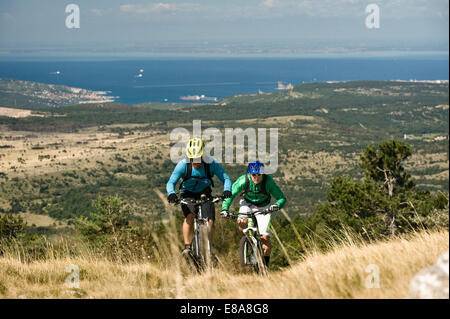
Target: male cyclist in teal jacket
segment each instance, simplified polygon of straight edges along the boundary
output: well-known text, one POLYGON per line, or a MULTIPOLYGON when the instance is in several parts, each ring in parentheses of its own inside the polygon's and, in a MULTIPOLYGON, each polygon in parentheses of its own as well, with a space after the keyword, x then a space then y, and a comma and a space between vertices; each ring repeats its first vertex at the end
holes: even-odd
MULTIPOLYGON (((260 211, 269 208, 271 212, 277 211, 285 205, 286 199, 283 193, 270 175, 264 174, 264 164, 258 161, 249 163, 247 169, 247 173, 238 178, 232 186, 232 193, 231 198, 227 199, 223 202, 221 216, 225 218, 228 214, 228 210, 235 196, 243 192, 245 197, 240 201, 239 217, 237 221, 239 235, 244 236, 243 231, 247 226, 248 221, 245 213, 260 211), (276 204, 270 205, 272 195, 276 199, 276 204)), ((272 215, 270 213, 263 215, 257 215, 256 217, 262 244, 266 266, 269 266, 271 250, 271 245, 270 238, 271 234, 270 229, 272 215)))
MULTIPOLYGON (((166 188, 168 195, 168 201, 176 204, 179 200, 176 194, 175 186, 180 179, 183 179, 180 188, 180 194, 181 198, 199 199, 203 193, 208 197, 211 197, 213 183, 212 178, 215 174, 224 185, 223 197, 227 198, 231 197, 231 189, 232 183, 229 177, 220 164, 211 158, 207 162, 203 160, 204 142, 200 139, 193 137, 186 146, 186 154, 187 158, 180 161, 176 166, 167 184, 166 188)), ((182 228, 185 247, 183 254, 189 253, 193 236, 193 230, 194 212, 192 207, 182 204, 182 210, 185 217, 182 228)), ((202 211, 209 217, 210 241, 213 242, 215 214, 215 208, 213 203, 209 201, 202 205, 202 211)))

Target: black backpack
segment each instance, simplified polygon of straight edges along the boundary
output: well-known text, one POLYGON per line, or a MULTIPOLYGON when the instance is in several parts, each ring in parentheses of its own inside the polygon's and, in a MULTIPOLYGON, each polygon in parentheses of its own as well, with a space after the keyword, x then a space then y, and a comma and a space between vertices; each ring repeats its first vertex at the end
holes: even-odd
MULTIPOLYGON (((249 178, 247 173, 245 179, 245 189, 244 191, 241 195, 243 198, 247 193, 251 192, 252 193, 262 193, 268 196, 268 199, 263 202, 262 203, 266 203, 270 203, 271 199, 271 195, 267 192, 266 188, 267 176, 266 174, 263 174, 263 178, 261 183, 261 191, 250 191, 249 188, 249 182, 250 184, 249 178)), ((256 204, 262 204, 260 203, 258 203, 256 204)))
MULTIPOLYGON (((187 180, 191 178, 199 179, 203 179, 203 177, 193 176, 192 175, 192 164, 193 163, 189 162, 187 164, 187 173, 185 177, 183 177, 183 179, 179 187, 180 190, 181 188, 183 183, 187 180)), ((214 188, 214 183, 212 179, 212 176, 210 170, 210 164, 203 161, 203 158, 202 161, 202 165, 204 165, 207 179, 210 180, 212 188, 213 186, 214 188)))

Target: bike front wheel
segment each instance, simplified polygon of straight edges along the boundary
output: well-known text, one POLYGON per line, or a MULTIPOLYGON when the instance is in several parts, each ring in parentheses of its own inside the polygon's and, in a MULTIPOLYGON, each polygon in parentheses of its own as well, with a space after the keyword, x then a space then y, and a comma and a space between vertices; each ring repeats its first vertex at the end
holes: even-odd
POLYGON ((197 238, 194 238, 193 244, 193 251, 194 259, 196 260, 196 264, 199 271, 206 269, 211 263, 211 249, 210 245, 208 228, 207 224, 203 224, 198 226, 197 238))
POLYGON ((251 271, 263 275, 267 275, 267 268, 264 261, 263 252, 261 242, 253 237, 244 236, 241 239, 239 246, 240 265, 243 272, 251 271))

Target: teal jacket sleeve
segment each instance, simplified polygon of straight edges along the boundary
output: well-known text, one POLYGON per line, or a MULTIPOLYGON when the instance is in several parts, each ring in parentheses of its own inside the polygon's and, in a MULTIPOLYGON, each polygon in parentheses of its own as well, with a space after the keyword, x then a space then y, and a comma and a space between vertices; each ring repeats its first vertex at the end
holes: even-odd
POLYGON ((232 183, 230 178, 220 164, 215 161, 213 161, 211 165, 212 171, 211 173, 217 176, 222 183, 224 184, 224 190, 232 191, 232 183))
POLYGON ((166 186, 166 188, 168 195, 173 194, 171 193, 176 193, 175 188, 176 185, 180 178, 184 178, 182 177, 185 176, 186 166, 186 162, 185 160, 181 160, 176 166, 166 186))

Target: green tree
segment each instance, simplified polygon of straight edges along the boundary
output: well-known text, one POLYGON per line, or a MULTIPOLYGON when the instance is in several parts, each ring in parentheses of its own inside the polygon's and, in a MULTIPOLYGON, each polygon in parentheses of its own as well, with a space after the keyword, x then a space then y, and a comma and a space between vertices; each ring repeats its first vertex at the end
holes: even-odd
POLYGON ((444 226, 445 218, 441 218, 448 206, 448 197, 441 193, 433 196, 427 191, 418 189, 411 179, 411 175, 404 170, 400 162, 411 155, 411 147, 400 141, 385 141, 377 148, 371 144, 361 155, 360 167, 365 169, 365 178, 362 182, 346 177, 337 176, 331 181, 330 188, 327 194, 327 202, 317 207, 317 212, 312 218, 316 235, 329 229, 337 233, 341 232, 342 227, 348 227, 367 238, 374 238, 394 235, 422 227, 428 228, 438 226, 444 226))
POLYGON ((404 168, 401 164, 402 161, 409 157, 412 153, 411 146, 401 141, 392 140, 382 142, 377 149, 374 144, 369 146, 363 151, 360 157, 360 167, 364 169, 366 177, 372 179, 377 182, 383 182, 388 192, 390 198, 392 198, 394 194, 396 186, 408 189, 410 189, 415 186, 410 174, 405 172, 404 168))
POLYGON ((75 219, 75 223, 79 232, 90 240, 95 241, 101 239, 112 239, 115 244, 119 246, 120 239, 124 230, 128 228, 131 216, 132 216, 129 205, 117 195, 115 196, 99 196, 92 204, 95 211, 90 214, 90 218, 82 217, 75 219))
POLYGON ((152 258, 155 247, 155 242, 152 235, 159 235, 164 232, 163 224, 143 225, 135 215, 131 212, 131 208, 129 204, 119 196, 114 196, 98 196, 92 204, 94 211, 87 217, 83 216, 75 219, 75 224, 77 231, 83 238, 87 240, 91 247, 102 254, 115 260, 128 261, 135 258, 142 259, 152 258))
POLYGON ((385 227, 384 216, 389 213, 390 209, 388 196, 380 185, 370 180, 366 180, 362 182, 355 181, 349 177, 336 176, 330 183, 330 189, 327 193, 327 202, 317 207, 317 212, 313 217, 313 223, 315 224, 316 234, 323 237, 330 229, 338 234, 342 233, 344 226, 362 235, 364 238, 369 239, 381 234, 385 233, 385 227))
POLYGON ((6 214, 4 215, 0 215, 0 239, 4 239, 9 240, 16 238, 21 234, 22 234, 26 226, 26 224, 21 216, 15 216, 10 214, 6 214))

